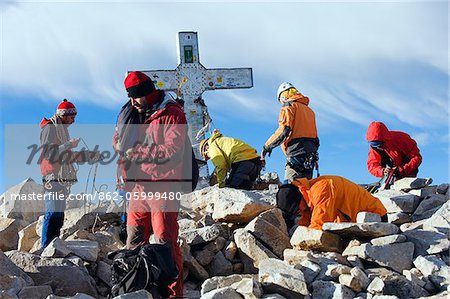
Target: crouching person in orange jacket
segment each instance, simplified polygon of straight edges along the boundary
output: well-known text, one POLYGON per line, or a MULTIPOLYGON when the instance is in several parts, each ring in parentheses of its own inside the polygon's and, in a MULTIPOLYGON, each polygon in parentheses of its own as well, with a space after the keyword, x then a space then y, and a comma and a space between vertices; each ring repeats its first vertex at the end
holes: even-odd
POLYGON ((374 197, 364 189, 358 185, 342 177, 336 176, 323 176, 309 180, 305 178, 296 179, 292 183, 281 186, 276 196, 277 200, 277 205, 282 211, 289 229, 295 225, 296 219, 300 216, 297 224, 320 230, 325 222, 356 222, 356 217, 359 212, 370 212, 379 214, 384 222, 387 222, 387 211, 379 199, 374 197))

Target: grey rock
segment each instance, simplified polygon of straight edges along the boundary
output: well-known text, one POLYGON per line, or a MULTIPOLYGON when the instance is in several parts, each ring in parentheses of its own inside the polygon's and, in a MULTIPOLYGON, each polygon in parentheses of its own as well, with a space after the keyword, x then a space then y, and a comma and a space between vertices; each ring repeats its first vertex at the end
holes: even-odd
POLYGON ((397 225, 401 225, 405 223, 413 221, 410 215, 403 212, 396 212, 394 213, 389 213, 387 214, 388 218, 388 222, 397 225))
POLYGON ((305 260, 298 264, 293 268, 298 269, 303 272, 305 280, 307 284, 307 285, 311 284, 321 271, 321 269, 320 265, 309 260, 305 260))
POLYGON ((396 235, 392 235, 383 237, 376 238, 371 240, 371 244, 379 246, 384 245, 396 243, 406 242, 407 240, 406 236, 405 236, 401 234, 394 234, 396 235))
POLYGON ((428 196, 422 201, 420 203, 412 216, 412 220, 415 221, 421 220, 429 218, 440 209, 442 205, 446 203, 448 201, 448 197, 444 195, 438 194, 435 194, 428 196))
POLYGON ((51 241, 43 251, 41 254, 42 257, 47 257, 62 258, 68 256, 72 251, 66 247, 66 242, 57 237, 51 241))
POLYGON ((294 249, 301 250, 310 250, 325 251, 342 252, 342 241, 339 236, 329 232, 314 229, 302 226, 298 226, 291 238, 290 242, 294 249))
POLYGON ((382 294, 384 290, 385 285, 382 279, 378 277, 374 277, 372 281, 370 283, 367 288, 367 291, 371 293, 376 295, 378 294, 382 294))
POLYGON ((244 279, 253 279, 257 278, 256 275, 246 274, 241 275, 239 274, 232 274, 234 275, 212 277, 204 281, 201 287, 201 294, 203 295, 215 289, 223 288, 225 287, 229 287, 243 280, 244 279))
POLYGON ((423 188, 431 184, 433 180, 430 178, 415 178, 407 177, 399 180, 395 181, 392 187, 393 187, 394 190, 402 191, 400 190, 418 189, 423 188))
POLYGON ((450 189, 449 188, 449 184, 440 184, 436 189, 436 193, 446 195, 448 195, 450 189))
POLYGON ((22 278, 18 276, 2 275, 0 275, 0 290, 7 294, 11 296, 16 296, 20 291, 22 289, 27 286, 27 285, 26 281, 22 278))
POLYGON ((224 276, 231 275, 233 271, 232 265, 230 261, 225 258, 221 251, 220 251, 218 252, 217 252, 208 268, 210 276, 224 276))
POLYGON ((180 233, 180 237, 184 239, 189 245, 203 244, 214 240, 221 236, 226 236, 225 232, 220 224, 214 224, 214 225, 197 229, 185 231, 180 233))
POLYGON ((15 251, 11 251, 6 254, 15 264, 26 272, 33 280, 36 285, 51 285, 55 295, 68 296, 66 295, 73 296, 78 292, 87 294, 94 297, 97 297, 97 291, 95 286, 95 282, 89 274, 86 268, 74 264, 69 260, 62 258, 42 258, 39 256, 28 253, 15 251))
POLYGON ((253 299, 260 298, 263 292, 261 284, 258 281, 256 275, 238 275, 234 274, 229 276, 221 276, 213 277, 205 281, 202 285, 201 295, 204 295, 213 290, 222 288, 229 287, 235 290, 240 294, 246 299, 253 299))
POLYGON ((276 294, 265 294, 260 298, 263 299, 285 299, 287 298, 279 294, 274 293, 276 294))
POLYGON ((18 243, 18 249, 19 251, 30 252, 37 240, 38 241, 39 240, 39 236, 37 235, 36 230, 37 221, 36 221, 21 229, 18 233, 19 238, 18 243))
POLYGON ((387 223, 375 222, 370 223, 327 223, 323 224, 323 230, 338 235, 342 237, 353 238, 373 238, 396 234, 399 230, 397 226, 393 224, 387 223))
POLYGON ((409 193, 418 196, 422 198, 423 198, 430 195, 436 194, 437 190, 437 186, 429 186, 419 189, 414 189, 407 192, 409 193))
POLYGON ((400 191, 392 190, 382 190, 372 195, 378 198, 382 202, 388 213, 404 212, 405 213, 413 213, 417 206, 419 202, 419 197, 417 196, 400 191))
POLYGON ((312 285, 313 291, 312 298, 335 299, 351 299, 355 297, 355 293, 347 287, 337 283, 329 281, 315 281, 312 285))
POLYGON ((37 220, 45 212, 43 197, 44 191, 43 186, 38 184, 32 178, 27 178, 27 179, 9 189, 3 194, 0 197, 0 217, 22 220, 27 224, 31 223, 37 220), (24 198, 27 200, 15 200, 20 198, 24 198), (40 196, 41 200, 38 200, 40 196))
POLYGON ((419 286, 414 284, 403 276, 393 271, 389 270, 385 268, 373 268, 365 270, 370 280, 374 280, 376 277, 382 280, 384 284, 383 291, 383 295, 387 295, 396 296, 400 298, 414 298, 422 296, 427 296, 429 293, 419 286))
POLYGON ((47 285, 43 285, 41 286, 31 286, 23 288, 18 295, 19 299, 46 299, 53 292, 51 287, 47 285))
POLYGON ((224 250, 224 254, 225 258, 226 258, 231 261, 233 260, 237 252, 237 246, 235 242, 233 241, 229 241, 226 246, 224 250))
POLYGON ((429 256, 419 256, 414 260, 414 264, 417 269, 426 277, 430 279, 435 285, 439 287, 440 291, 445 291, 449 287, 450 281, 450 266, 446 265, 444 261, 436 256, 431 255, 429 256))
POLYGON ((415 247, 415 251, 414 256, 435 254, 441 252, 448 251, 450 247, 450 242, 445 234, 438 232, 420 229, 410 230, 403 233, 407 238, 410 242, 414 243, 415 247))
POLYGON ((0 250, 5 251, 14 250, 18 248, 18 243, 19 239, 18 232, 24 228, 28 223, 25 221, 20 219, 6 218, 0 218, 0 250))
POLYGON ((275 292, 287 297, 300 296, 305 296, 309 294, 303 273, 299 270, 295 269, 285 262, 277 259, 271 258, 260 261, 258 277, 266 293, 269 292, 275 292))
POLYGON ((98 255, 99 251, 99 245, 97 241, 84 240, 78 239, 80 240, 70 240, 66 241, 66 245, 69 250, 84 260, 93 262, 97 260, 98 255))
POLYGON ((378 264, 392 269, 400 273, 404 270, 411 269, 413 256, 414 252, 414 244, 410 242, 405 242, 403 243, 397 243, 378 246, 373 245, 366 243, 359 246, 354 246, 351 251, 344 251, 343 255, 356 255, 361 258, 378 264))
POLYGON ((209 278, 209 275, 207 271, 199 263, 192 255, 190 251, 190 246, 185 243, 183 243, 181 247, 184 264, 189 271, 196 278, 201 281, 203 281, 209 278))
POLYGON ((273 253, 253 236, 252 234, 244 229, 238 229, 234 231, 234 239, 238 248, 240 257, 244 264, 244 271, 247 273, 255 273, 260 261, 269 258, 276 258, 276 255, 273 253))
POLYGON ((328 265, 325 275, 329 277, 333 280, 338 279, 340 275, 348 274, 348 276, 351 272, 351 270, 352 268, 346 265, 338 264, 330 264, 332 265, 328 265))
POLYGON ((226 287, 214 290, 213 290, 205 294, 200 297, 202 299, 221 299, 225 298, 234 299, 242 299, 243 297, 237 291, 230 287, 226 287))
MULTIPOLYGON (((227 241, 228 240, 223 237, 219 236, 219 237, 214 240, 215 241, 210 242, 206 245, 205 245, 204 249, 211 251, 214 253, 216 253, 221 250, 223 249, 227 242, 227 241)), ((228 235, 228 231, 227 230, 226 235, 228 235)))
POLYGON ((448 201, 440 207, 432 216, 424 221, 424 225, 428 225, 437 228, 442 232, 445 233, 449 233, 450 231, 450 201, 448 201))
POLYGON ((211 192, 211 197, 214 202, 214 211, 212 215, 214 221, 232 223, 247 223, 264 211, 268 210, 275 207, 275 199, 273 196, 269 196, 261 192, 240 190, 228 188, 222 188, 220 189, 216 189, 211 192))
POLYGON ((211 251, 206 249, 202 249, 204 250, 195 251, 192 253, 194 257, 202 266, 206 266, 210 264, 214 258, 215 254, 211 251))
POLYGON ((291 248, 290 241, 287 230, 285 222, 282 215, 281 210, 277 209, 272 209, 262 213, 250 222, 244 229, 248 231, 266 246, 270 250, 274 253, 281 258, 284 250, 287 248, 291 248))
POLYGON ((14 276, 22 278, 26 283, 27 286, 32 286, 35 284, 34 283, 31 277, 29 276, 20 268, 14 263, 1 251, 0 252, 0 276, 14 276))
POLYGON ((377 222, 381 222, 381 216, 375 213, 367 212, 360 212, 357 214, 357 218, 356 222, 359 223, 377 222))
POLYGON ((191 219, 183 218, 185 219, 179 219, 178 222, 179 228, 179 232, 190 231, 188 230, 193 230, 197 229, 197 225, 195 221, 191 219))

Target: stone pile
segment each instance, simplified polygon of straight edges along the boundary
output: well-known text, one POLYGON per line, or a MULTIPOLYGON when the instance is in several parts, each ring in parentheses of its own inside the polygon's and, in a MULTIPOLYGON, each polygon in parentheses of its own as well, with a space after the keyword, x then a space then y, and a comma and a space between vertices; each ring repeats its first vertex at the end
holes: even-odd
MULTIPOLYGON (((381 190, 375 194, 383 203, 388 211, 388 223, 382 223, 380 216, 362 211, 358 216, 357 223, 325 223, 322 231, 297 226, 290 237, 280 209, 275 208, 275 188, 268 183, 268 190, 246 191, 225 188, 207 187, 183 196, 179 220, 180 238, 184 261, 185 296, 189 298, 368 298, 448 298, 450 287, 449 247, 450 217, 449 184, 431 185, 431 179, 407 179, 397 181, 391 190, 381 190)), ((61 239, 57 238, 43 251, 38 248, 42 218, 32 221, 7 215, 0 220, 12 222, 3 230, 16 226, 5 233, 14 245, 0 253, 0 298, 59 298, 64 295, 73 298, 105 298, 111 286, 110 269, 111 261, 106 257, 107 252, 123 248, 119 238, 119 227, 112 224, 117 220, 110 208, 99 207, 85 214, 82 207, 68 209, 61 239)), ((146 291, 119 296, 121 298, 152 298, 146 291)), ((4 243, 10 244, 7 240, 0 239, 4 243)))

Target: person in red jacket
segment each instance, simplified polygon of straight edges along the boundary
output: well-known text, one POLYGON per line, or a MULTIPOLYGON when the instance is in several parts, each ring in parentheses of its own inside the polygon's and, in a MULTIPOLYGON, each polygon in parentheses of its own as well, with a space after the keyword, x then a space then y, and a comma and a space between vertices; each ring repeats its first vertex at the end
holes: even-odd
POLYGON ((77 110, 73 103, 65 99, 58 105, 55 115, 48 119, 44 117, 40 123, 41 130, 40 135, 41 148, 40 167, 45 194, 44 195, 45 211, 42 229, 41 247, 44 248, 55 238, 59 236, 64 220, 64 213, 66 205, 65 199, 70 193, 71 186, 77 182, 76 169, 74 163, 96 162, 100 160, 100 154, 97 152, 83 151, 75 152, 72 149, 78 146, 80 139, 76 138, 71 139, 69 135, 68 127, 75 122, 77 110))
POLYGON ((393 169, 395 172, 395 178, 398 179, 406 177, 417 177, 418 169, 422 161, 422 157, 415 141, 406 133, 398 131, 389 131, 387 127, 381 122, 372 122, 369 126, 367 131, 366 138, 370 145, 370 148, 368 156, 367 165, 369 172, 376 177, 380 177, 387 176, 393 169))
POLYGON ((179 206, 178 196, 184 188, 182 185, 185 180, 184 164, 192 162, 192 151, 188 135, 186 118, 181 106, 168 94, 161 90, 157 90, 150 78, 141 72, 130 72, 126 78, 124 84, 133 107, 140 113, 145 113, 145 120, 143 125, 137 125, 134 129, 138 131, 138 143, 125 152, 125 158, 131 163, 132 177, 128 171, 126 190, 130 195, 127 222, 127 248, 133 249, 141 245, 148 244, 150 236, 153 232, 156 244, 169 244, 172 251, 172 256, 179 272, 177 280, 168 286, 164 297, 183 297, 183 260, 180 248, 178 244, 178 235, 179 227, 177 221, 179 206))

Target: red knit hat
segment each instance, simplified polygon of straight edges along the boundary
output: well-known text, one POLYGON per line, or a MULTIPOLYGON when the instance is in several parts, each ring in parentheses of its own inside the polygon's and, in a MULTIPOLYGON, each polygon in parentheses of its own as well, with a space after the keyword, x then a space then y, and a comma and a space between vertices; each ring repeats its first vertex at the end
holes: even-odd
POLYGON ((64 99, 58 106, 56 111, 56 115, 59 116, 71 115, 75 115, 77 114, 77 110, 73 103, 70 102, 66 99, 64 99))
POLYGON ((137 98, 145 96, 149 94, 156 89, 152 81, 148 76, 141 72, 137 71, 134 71, 129 73, 125 79, 124 84, 130 98, 137 98))

